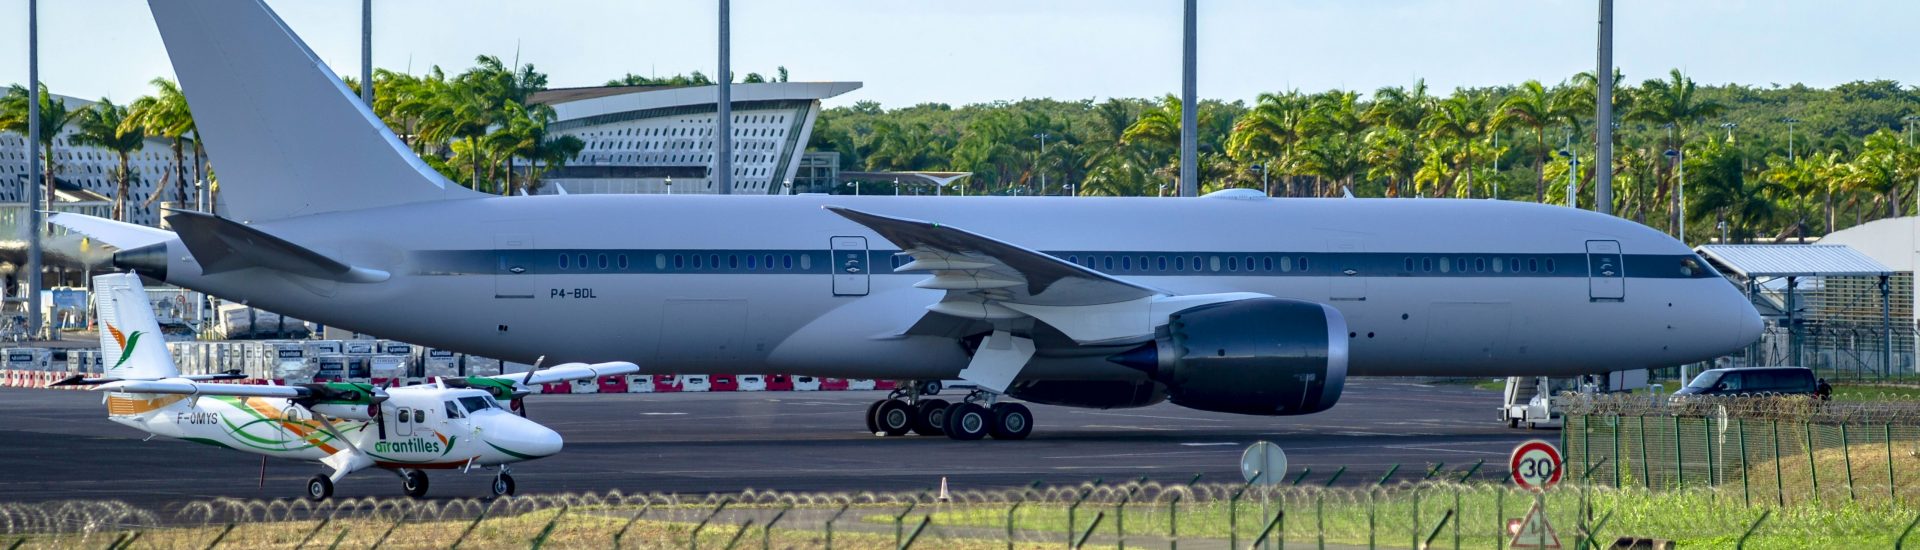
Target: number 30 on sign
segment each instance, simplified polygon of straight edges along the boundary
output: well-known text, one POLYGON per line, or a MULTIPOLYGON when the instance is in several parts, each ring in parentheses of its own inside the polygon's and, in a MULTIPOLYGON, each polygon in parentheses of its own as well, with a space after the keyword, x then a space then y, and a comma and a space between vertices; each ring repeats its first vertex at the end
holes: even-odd
POLYGON ((1521 488, 1533 490, 1543 490, 1557 484, 1562 478, 1562 456, 1552 444, 1542 440, 1530 440, 1515 447, 1510 458, 1510 466, 1514 482, 1521 488))

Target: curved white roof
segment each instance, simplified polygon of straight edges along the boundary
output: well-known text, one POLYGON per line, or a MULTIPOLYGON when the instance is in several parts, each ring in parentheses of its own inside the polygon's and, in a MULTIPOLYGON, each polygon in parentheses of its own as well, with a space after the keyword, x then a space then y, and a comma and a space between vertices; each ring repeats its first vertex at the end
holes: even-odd
MULTIPOLYGON (((616 113, 683 106, 712 105, 717 102, 718 86, 694 86, 690 87, 629 87, 632 91, 622 92, 623 87, 549 90, 546 102, 555 110, 557 120, 563 121, 616 113)), ((732 103, 786 100, 819 100, 844 94, 863 87, 860 82, 782 82, 772 83, 732 84, 730 91, 732 103)), ((542 97, 536 96, 533 101, 542 101, 542 97)))

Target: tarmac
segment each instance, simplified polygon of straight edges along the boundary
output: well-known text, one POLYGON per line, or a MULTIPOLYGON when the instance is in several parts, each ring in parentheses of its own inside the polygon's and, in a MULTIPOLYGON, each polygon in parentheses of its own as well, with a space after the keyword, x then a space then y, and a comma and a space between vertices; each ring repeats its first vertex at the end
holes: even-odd
MULTIPOLYGON (((1095 410, 1033 405, 1036 426, 1029 440, 959 442, 942 437, 880 437, 865 432, 861 414, 885 392, 741 392, 532 396, 527 403, 530 416, 562 433, 567 445, 559 455, 513 466, 520 494, 602 492, 734 493, 747 489, 807 492, 932 491, 944 476, 953 491, 1134 479, 1185 483, 1199 473, 1203 482, 1240 481, 1239 458, 1246 446, 1260 439, 1278 443, 1290 459, 1289 477, 1311 469, 1304 483, 1325 483, 1334 471, 1346 467, 1338 485, 1373 483, 1398 464, 1393 480, 1417 480, 1437 463, 1456 477, 1481 460, 1476 478, 1507 476, 1506 459, 1513 446, 1533 437, 1558 442, 1560 432, 1507 429, 1496 417, 1500 393, 1461 385, 1431 385, 1395 379, 1349 379, 1344 397, 1329 412, 1297 417, 1263 417, 1201 412, 1167 404, 1135 409, 1095 410)), ((75 499, 118 500, 144 507, 164 507, 203 498, 298 498, 308 477, 323 471, 319 464, 258 456, 160 437, 143 443, 146 434, 108 421, 99 396, 88 392, 0 388, 0 503, 75 499)), ((401 497, 399 477, 374 470, 354 473, 336 486, 336 497, 401 497)), ((483 497, 491 474, 434 471, 429 498, 483 497)))

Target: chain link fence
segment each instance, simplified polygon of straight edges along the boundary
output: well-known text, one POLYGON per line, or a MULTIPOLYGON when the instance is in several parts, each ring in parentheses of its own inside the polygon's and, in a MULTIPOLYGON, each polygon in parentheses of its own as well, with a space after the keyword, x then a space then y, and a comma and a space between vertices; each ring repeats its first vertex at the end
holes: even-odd
POLYGON ((1904 505, 1920 497, 1914 483, 1920 479, 1920 401, 1833 402, 1801 397, 1725 397, 1719 398, 1569 394, 1563 439, 1566 458, 1574 469, 1594 468, 1593 483, 1612 487, 1663 490, 1710 487, 1737 496, 1743 505, 1788 505, 1829 502, 1904 505))

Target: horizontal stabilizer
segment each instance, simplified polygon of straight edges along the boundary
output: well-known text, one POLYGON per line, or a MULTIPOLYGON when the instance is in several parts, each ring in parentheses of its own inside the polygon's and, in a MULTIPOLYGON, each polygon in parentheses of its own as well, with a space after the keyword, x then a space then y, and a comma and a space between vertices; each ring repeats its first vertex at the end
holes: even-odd
POLYGON ((224 218, 197 212, 175 211, 166 218, 175 229, 181 240, 199 263, 204 274, 213 274, 257 267, 320 279, 350 283, 373 283, 387 280, 391 274, 380 270, 353 266, 257 229, 224 218))
POLYGON ((168 241, 175 236, 172 232, 156 228, 80 214, 63 212, 51 214, 49 222, 105 243, 121 250, 130 250, 168 241))

